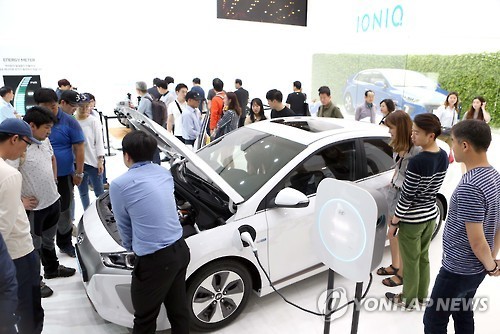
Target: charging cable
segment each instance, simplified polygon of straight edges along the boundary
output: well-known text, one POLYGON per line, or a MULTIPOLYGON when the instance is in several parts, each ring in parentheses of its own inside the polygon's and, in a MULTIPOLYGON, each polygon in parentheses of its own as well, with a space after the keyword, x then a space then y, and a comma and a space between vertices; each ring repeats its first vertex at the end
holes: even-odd
MULTIPOLYGON (((275 292, 287 303, 305 312, 318 316, 330 316, 334 313, 342 309, 355 302, 355 300, 352 300, 337 308, 327 313, 321 313, 309 310, 302 307, 290 301, 281 293, 274 287, 269 276, 260 261, 258 254, 258 252, 253 239, 249 232, 242 232, 241 235, 241 240, 246 243, 250 246, 255 257, 261 269, 264 273, 270 285, 275 292)), ((361 300, 365 298, 370 288, 372 283, 373 277, 372 273, 370 273, 370 278, 367 287, 365 291, 361 297, 361 300)))

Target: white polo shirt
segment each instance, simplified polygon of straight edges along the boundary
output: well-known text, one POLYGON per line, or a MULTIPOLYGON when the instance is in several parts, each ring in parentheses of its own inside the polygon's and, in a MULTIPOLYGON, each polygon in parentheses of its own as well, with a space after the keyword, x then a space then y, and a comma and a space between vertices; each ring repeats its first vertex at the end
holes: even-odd
POLYGON ((24 158, 19 159, 15 161, 6 161, 12 166, 19 169, 22 175, 22 189, 21 193, 23 197, 36 197, 38 201, 38 205, 34 210, 41 210, 46 208, 55 203, 60 197, 56 186, 52 164, 53 149, 49 140, 45 138, 40 145, 33 144, 28 147, 24 158))

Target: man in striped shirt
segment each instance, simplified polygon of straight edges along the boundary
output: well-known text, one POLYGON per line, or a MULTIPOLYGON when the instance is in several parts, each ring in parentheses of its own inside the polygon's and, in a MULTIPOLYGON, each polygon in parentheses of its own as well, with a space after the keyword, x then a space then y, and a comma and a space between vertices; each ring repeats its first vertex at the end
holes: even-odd
POLYGON ((399 239, 400 251, 405 270, 403 289, 402 294, 386 293, 387 299, 408 309, 413 309, 416 302, 422 302, 427 298, 430 281, 430 269, 428 251, 438 212, 436 201, 436 195, 444 180, 448 166, 448 158, 446 152, 439 148, 435 140, 441 134, 441 126, 438 118, 432 114, 420 114, 415 117, 412 129, 412 140, 415 146, 422 146, 422 151, 411 159, 408 164, 406 175, 402 188, 401 194, 396 207, 395 214, 391 222, 388 235, 393 238, 399 228, 399 239))
POLYGON ((451 198, 450 209, 443 235, 443 254, 442 267, 436 279, 429 303, 426 309, 424 317, 425 333, 446 333, 450 315, 453 316, 455 329, 461 333, 474 333, 474 323, 472 301, 477 289, 487 274, 500 277, 500 260, 496 259, 500 246, 500 175, 488 162, 486 153, 491 141, 491 130, 485 122, 477 120, 465 120, 453 126, 451 134, 452 146, 456 161, 464 163, 467 169, 451 198))

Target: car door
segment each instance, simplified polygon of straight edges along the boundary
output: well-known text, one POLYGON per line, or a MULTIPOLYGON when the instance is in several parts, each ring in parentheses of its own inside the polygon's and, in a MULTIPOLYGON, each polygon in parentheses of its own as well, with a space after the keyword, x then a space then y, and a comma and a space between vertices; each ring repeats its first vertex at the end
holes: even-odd
POLYGON ((360 139, 360 143, 362 155, 361 160, 362 172, 361 170, 362 177, 358 182, 364 186, 379 190, 384 196, 387 194, 394 171, 393 150, 389 145, 390 137, 368 137, 360 139))
POLYGON ((295 277, 298 273, 302 274, 316 269, 322 265, 316 256, 311 244, 311 236, 315 213, 316 189, 322 179, 329 177, 345 180, 355 181, 360 174, 359 163, 361 156, 356 148, 356 140, 347 140, 324 147, 311 155, 295 167, 286 177, 282 179, 266 197, 265 210, 268 223, 269 258, 270 275, 274 285, 295 277), (310 202, 307 207, 299 208, 293 208, 273 207, 273 200, 277 193, 286 187, 295 188, 308 196, 310 202))

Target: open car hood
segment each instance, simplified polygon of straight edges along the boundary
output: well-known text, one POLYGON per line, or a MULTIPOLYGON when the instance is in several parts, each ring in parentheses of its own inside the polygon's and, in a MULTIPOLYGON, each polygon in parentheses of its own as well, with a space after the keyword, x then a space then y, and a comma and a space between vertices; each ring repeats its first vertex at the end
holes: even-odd
POLYGON ((135 128, 150 134, 157 140, 159 149, 163 152, 171 159, 186 159, 198 167, 203 174, 223 191, 227 194, 234 204, 238 204, 243 202, 244 198, 237 192, 217 173, 203 160, 194 153, 191 148, 190 148, 177 139, 173 134, 169 133, 166 129, 144 115, 131 108, 125 108, 124 113, 135 128))

